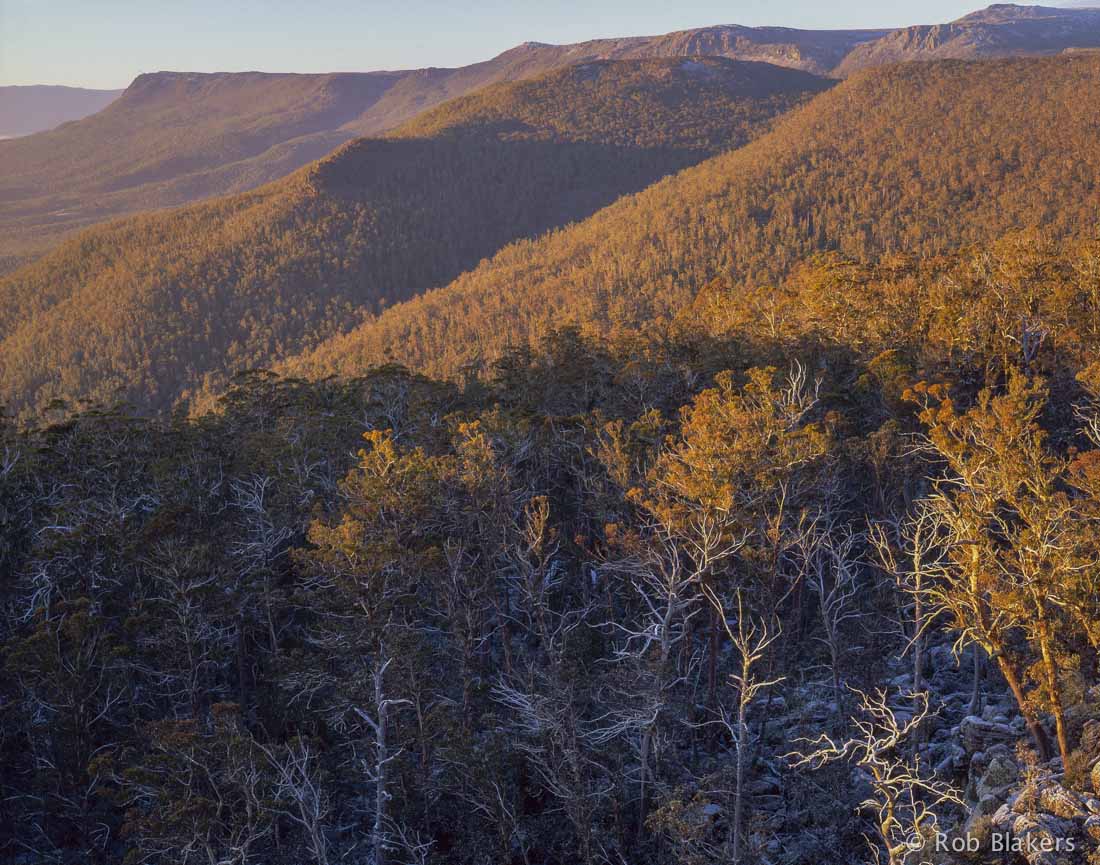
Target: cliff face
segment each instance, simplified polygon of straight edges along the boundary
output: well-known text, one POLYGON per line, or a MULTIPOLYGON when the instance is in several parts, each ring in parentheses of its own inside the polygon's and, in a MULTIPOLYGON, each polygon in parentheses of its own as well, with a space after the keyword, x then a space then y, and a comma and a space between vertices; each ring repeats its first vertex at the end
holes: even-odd
POLYGON ((835 68, 834 73, 843 77, 868 66, 904 61, 946 59, 975 59, 1028 54, 1056 54, 1066 50, 1100 46, 1100 9, 1063 9, 999 4, 971 14, 948 24, 907 27, 856 47, 835 68))

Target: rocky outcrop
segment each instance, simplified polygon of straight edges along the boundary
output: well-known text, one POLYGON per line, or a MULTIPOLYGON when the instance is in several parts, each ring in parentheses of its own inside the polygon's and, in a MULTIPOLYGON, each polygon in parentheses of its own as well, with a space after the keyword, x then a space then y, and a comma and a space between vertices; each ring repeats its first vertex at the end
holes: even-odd
POLYGON ((1056 777, 1040 775, 1039 779, 1010 794, 1006 802, 994 812, 991 823, 992 831, 998 835, 999 845, 993 849, 1016 852, 1031 865, 1076 865, 1088 862, 1088 856, 1100 839, 1100 816, 1093 809, 1100 809, 1100 800, 1069 790, 1056 777))
POLYGON ((1000 4, 946 24, 913 26, 900 29, 872 42, 856 47, 837 68, 834 74, 844 77, 866 67, 896 62, 953 59, 977 59, 1028 54, 1054 54, 1070 49, 1088 49, 1100 46, 1100 9, 1066 9, 1000 4))

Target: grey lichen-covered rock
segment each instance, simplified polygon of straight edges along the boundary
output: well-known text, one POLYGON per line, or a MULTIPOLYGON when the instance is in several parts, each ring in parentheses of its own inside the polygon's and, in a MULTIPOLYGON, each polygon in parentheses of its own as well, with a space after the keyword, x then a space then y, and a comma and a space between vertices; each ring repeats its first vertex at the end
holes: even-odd
POLYGON ((994 795, 998 795, 1003 799, 1019 776, 1019 771, 1015 762, 1007 756, 997 754, 990 759, 987 767, 977 782, 976 792, 979 800, 994 795))
POLYGON ((1038 810, 1039 804, 1038 790, 1033 785, 1028 785, 1021 789, 1015 799, 1012 805, 1012 811, 1018 814, 1030 813, 1038 810))
POLYGON ((1001 754, 995 754, 985 767, 980 776, 973 784, 972 794, 978 805, 972 809, 971 821, 999 813, 1008 798, 1019 775, 1018 766, 1009 758, 1001 754))
POLYGON ((1010 793, 1007 800, 992 813, 990 824, 1010 845, 1009 850, 1018 852, 1029 865, 1083 865, 1087 860, 1087 852, 1096 849, 1100 836, 1100 815, 1091 813, 1088 807, 1089 799, 1065 788, 1054 776, 1049 776, 1010 793))
POLYGON ((934 771, 937 777, 944 778, 950 778, 958 771, 963 764, 966 754, 962 748, 952 742, 937 745, 930 755, 933 757, 934 771))
POLYGON ((1039 807, 1044 812, 1065 819, 1073 820, 1086 817, 1088 813, 1080 797, 1056 783, 1050 783, 1042 788, 1039 793, 1039 807))
POLYGON ((1018 737, 1017 733, 1010 725, 986 720, 975 716, 967 716, 960 725, 959 732, 961 743, 966 752, 972 754, 984 751, 996 744, 1007 744, 1014 743, 1018 737))
POLYGON ((1011 828, 1013 836, 1021 842, 1021 852, 1030 865, 1059 865, 1062 858, 1059 854, 1074 833, 1072 825, 1049 815, 1040 814, 1035 816, 1027 815, 1019 815, 1012 821, 1011 828))
POLYGON ((1100 720, 1091 719, 1084 722, 1081 733, 1079 747, 1081 752, 1085 754, 1089 760, 1100 760, 1100 720))

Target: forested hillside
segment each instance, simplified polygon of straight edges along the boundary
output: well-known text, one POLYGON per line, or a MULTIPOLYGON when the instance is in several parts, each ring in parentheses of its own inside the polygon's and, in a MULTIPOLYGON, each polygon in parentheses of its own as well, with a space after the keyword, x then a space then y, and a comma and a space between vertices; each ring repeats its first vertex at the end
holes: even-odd
POLYGON ((362 316, 449 280, 512 240, 581 218, 663 176, 762 134, 774 118, 830 86, 831 82, 796 70, 708 57, 683 60, 592 62, 527 82, 498 86, 439 108, 386 137, 359 139, 286 179, 245 194, 92 228, 32 265, 0 280, 0 400, 16 410, 45 407, 54 398, 128 399, 144 408, 165 408, 203 383, 214 388, 236 369, 264 365, 360 321, 362 316))
POLYGON ((434 106, 492 84, 525 79, 564 67, 593 61, 707 56, 768 63, 841 78, 861 68, 904 60, 963 59, 1049 53, 1100 46, 1100 12, 998 4, 950 23, 886 30, 804 30, 780 27, 711 26, 654 36, 597 39, 571 44, 524 43, 489 60, 457 68, 431 68, 359 74, 291 74, 158 72, 139 76, 115 103, 102 113, 24 140, 0 143, 0 272, 8 271, 52 247, 68 233, 109 218, 247 190, 285 176, 352 139, 390 130, 434 106))
POLYGON ((99 113, 58 129, 0 144, 0 226, 4 234, 0 254, 32 253, 48 246, 65 232, 124 213, 179 204, 196 198, 244 189, 281 176, 327 153, 353 135, 338 130, 376 102, 395 81, 394 74, 299 75, 250 73, 202 74, 164 72, 140 75, 119 98, 99 113))
POLYGON ((1084 54, 1051 58, 904 65, 861 72, 784 120, 771 134, 738 151, 719 156, 612 205, 583 222, 539 239, 517 242, 446 287, 390 309, 352 333, 334 339, 282 368, 300 375, 353 374, 389 359, 435 375, 454 376, 468 366, 492 362, 509 343, 535 343, 548 328, 571 320, 598 333, 671 319, 708 282, 719 275, 747 288, 774 284, 809 254, 834 249, 860 258, 893 251, 936 255, 1019 226, 1043 226, 1056 235, 1092 230, 1100 200, 1100 151, 1094 133, 1100 118, 1100 103, 1081 96, 1100 87, 1100 56, 1084 54))
POLYGON ((244 191, 285 176, 352 139, 384 132, 439 104, 491 84, 526 79, 568 66, 607 59, 709 56, 765 61, 822 74, 834 66, 857 43, 886 31, 817 31, 719 26, 655 36, 602 39, 563 45, 528 42, 486 61, 455 69, 439 68, 360 74, 296 75, 292 74, 159 72, 139 76, 108 111, 61 129, 21 141, 0 142, 0 267, 53 246, 67 232, 123 214, 176 205, 211 196, 244 191))
POLYGON ((1092 229, 1063 240, 1060 229, 1014 233, 942 256, 820 257, 768 292, 717 279, 667 328, 658 324, 609 341, 556 330, 459 387, 383 367, 354 380, 307 383, 258 373, 240 379, 210 416, 138 419, 119 411, 93 411, 29 431, 0 420, 0 570, 0 855, 14 862, 284 865, 311 863, 790 865, 875 862, 897 865, 1091 865, 1096 862, 1100 784, 1100 585, 1100 246, 1092 229))

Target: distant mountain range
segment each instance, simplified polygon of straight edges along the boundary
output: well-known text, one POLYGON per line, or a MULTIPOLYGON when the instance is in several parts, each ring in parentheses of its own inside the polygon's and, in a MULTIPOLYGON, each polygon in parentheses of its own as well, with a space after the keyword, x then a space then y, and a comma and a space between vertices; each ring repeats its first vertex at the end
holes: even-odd
POLYGON ((606 59, 706 56, 767 62, 824 75, 845 76, 863 67, 902 60, 990 57, 1030 53, 1045 54, 1100 45, 1100 12, 1000 4, 945 25, 886 30, 815 31, 773 27, 715 26, 657 36, 594 40, 570 45, 525 43, 490 60, 461 68, 320 75, 162 72, 139 76, 120 98, 98 114, 45 133, 0 144, 0 273, 42 252, 70 231, 123 214, 177 205, 212 196, 243 191, 284 176, 352 139, 392 129, 435 105, 493 83, 524 79, 566 66, 606 59))
POLYGON ((764 61, 818 73, 831 67, 855 45, 884 31, 802 31, 779 28, 713 27, 662 36, 596 40, 572 45, 526 43, 485 62, 455 69, 432 68, 399 72, 318 75, 161 72, 139 76, 116 103, 94 117, 39 136, 0 144, 0 258, 36 255, 68 231, 123 214, 186 203, 200 198, 247 190, 283 176, 352 139, 389 130, 436 105, 494 83, 524 79, 567 66, 607 59, 634 59, 701 55, 764 61))
POLYGON ((51 129, 64 123, 81 119, 102 110, 122 94, 123 90, 104 90, 44 85, 25 86, 0 86, 0 138, 19 137, 51 129))

